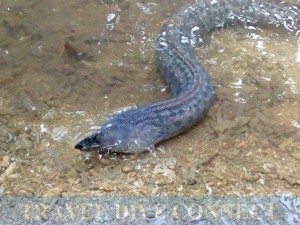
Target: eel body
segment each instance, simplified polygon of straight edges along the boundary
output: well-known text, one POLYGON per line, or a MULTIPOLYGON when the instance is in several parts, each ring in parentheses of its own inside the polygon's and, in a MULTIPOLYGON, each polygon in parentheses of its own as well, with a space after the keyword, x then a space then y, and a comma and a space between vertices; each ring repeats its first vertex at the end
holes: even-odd
POLYGON ((193 53, 193 46, 197 45, 215 28, 236 25, 242 25, 253 24, 261 26, 266 26, 284 27, 289 32, 297 32, 299 29, 300 11, 299 7, 281 3, 276 4, 258 0, 199 0, 194 3, 182 8, 175 12, 163 26, 156 43, 156 56, 158 69, 172 92, 173 98, 168 100, 139 106, 114 115, 97 130, 93 133, 76 143, 75 148, 85 151, 89 151, 95 149, 102 151, 108 151, 128 153, 135 153, 147 150, 152 149, 155 144, 179 134, 190 128, 202 118, 208 110, 213 101, 213 90, 209 75, 199 63, 193 53))

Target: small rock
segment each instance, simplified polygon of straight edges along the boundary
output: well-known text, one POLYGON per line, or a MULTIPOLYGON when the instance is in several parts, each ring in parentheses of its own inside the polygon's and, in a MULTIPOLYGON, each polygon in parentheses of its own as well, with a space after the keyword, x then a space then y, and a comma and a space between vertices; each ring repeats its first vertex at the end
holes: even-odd
POLYGON ((255 174, 253 175, 249 173, 245 173, 243 179, 244 177, 244 180, 249 182, 253 182, 257 181, 260 177, 259 174, 255 174))
POLYGON ((27 134, 22 134, 20 135, 19 136, 17 142, 21 149, 32 149, 33 145, 31 140, 29 138, 27 134))
POLYGON ((8 176, 12 174, 13 174, 13 173, 16 169, 17 168, 17 164, 16 162, 12 162, 5 171, 5 172, 1 174, 0 178, 0 182, 4 182, 2 181, 8 176))
POLYGON ((171 184, 175 181, 171 179, 170 179, 167 177, 160 177, 162 178, 158 178, 155 182, 156 185, 162 186, 166 185, 171 184))
POLYGON ((144 187, 144 181, 143 183, 142 179, 138 178, 137 181, 136 181, 132 184, 139 189, 145 188, 144 187))
POLYGON ((277 175, 278 174, 280 179, 287 181, 290 185, 293 185, 297 183, 297 180, 288 173, 289 172, 282 169, 281 169, 277 171, 277 175))
POLYGON ((262 165, 263 169, 261 172, 265 174, 268 174, 276 172, 277 169, 275 165, 271 163, 266 163, 262 165))
POLYGON ((26 126, 23 128, 23 130, 26 134, 30 134, 31 132, 31 128, 26 126))
POLYGON ((188 180, 188 185, 193 185, 197 183, 195 179, 192 178, 188 180))
POLYGON ((129 172, 127 175, 127 182, 129 183, 133 182, 137 180, 137 173, 135 172, 129 172))
POLYGON ((10 157, 8 156, 3 156, 2 161, 0 164, 0 167, 5 167, 5 168, 9 166, 10 161, 10 157))
POLYGON ((122 172, 127 173, 135 171, 134 170, 134 166, 129 164, 127 164, 123 166, 122 171, 122 172))
POLYGON ((165 169, 162 174, 160 173, 155 175, 155 184, 161 186, 174 183, 174 182, 176 178, 175 172, 174 171, 169 169, 165 169))
POLYGON ((14 193, 17 195, 24 196, 33 196, 33 193, 31 192, 29 192, 25 190, 20 190, 14 193))
POLYGON ((100 184, 99 187, 99 189, 104 191, 107 192, 112 192, 114 190, 112 186, 109 184, 107 184, 103 183, 105 184, 100 184))
POLYGON ((297 180, 293 177, 288 175, 284 175, 280 178, 283 179, 288 182, 289 185, 293 185, 297 183, 297 180))
POLYGON ((0 124, 0 138, 1 138, 0 140, 4 142, 5 141, 11 140, 14 138, 14 134, 13 136, 15 130, 12 129, 8 127, 3 124, 0 124))
POLYGON ((176 169, 176 165, 174 164, 170 164, 169 166, 168 164, 168 169, 173 170, 174 170, 176 169))
POLYGON ((111 160, 102 158, 98 161, 103 165, 107 165, 105 166, 110 165, 112 164, 111 160))
POLYGON ((152 194, 150 195, 157 195, 157 194, 159 191, 159 187, 155 186, 157 187, 154 187, 150 193, 152 194))
POLYGON ((35 190, 32 185, 32 183, 26 182, 20 182, 15 186, 14 191, 16 194, 20 194, 24 193, 26 195, 34 195, 32 194, 36 191, 35 190))
POLYGON ((63 192, 63 188, 61 187, 56 187, 49 189, 44 192, 43 195, 46 196, 61 196, 62 192, 63 192))
POLYGON ((137 160, 138 156, 138 154, 133 154, 128 157, 132 160, 137 160))
POLYGON ((88 171, 88 172, 90 176, 95 177, 100 174, 93 168, 88 171))

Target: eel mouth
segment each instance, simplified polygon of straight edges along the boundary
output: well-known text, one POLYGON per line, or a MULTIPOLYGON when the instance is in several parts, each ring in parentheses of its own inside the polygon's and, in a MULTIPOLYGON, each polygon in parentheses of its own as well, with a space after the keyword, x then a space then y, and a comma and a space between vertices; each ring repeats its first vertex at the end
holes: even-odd
POLYGON ((97 138, 96 135, 92 135, 92 136, 82 139, 82 140, 75 144, 74 148, 75 148, 82 151, 89 151, 98 150, 96 149, 101 148, 100 143, 96 142, 95 139, 97 138))
POLYGON ((90 135, 92 136, 88 136, 82 139, 77 142, 75 142, 74 147, 75 148, 82 151, 91 151, 96 149, 100 147, 101 147, 97 137, 97 133, 95 134, 90 135))
POLYGON ((77 143, 75 144, 74 148, 79 150, 82 151, 91 151, 92 149, 90 145, 88 144, 89 140, 88 139, 90 138, 87 138, 83 139, 77 143))
POLYGON ((87 138, 82 140, 76 144, 75 144, 74 148, 84 152, 91 152, 93 151, 98 153, 98 154, 103 156, 109 154, 111 152, 109 148, 102 147, 101 148, 99 144, 87 145, 86 143, 88 142, 87 138))
POLYGON ((84 147, 81 141, 79 143, 75 144, 74 148, 79 150, 83 150, 83 146, 84 147))
POLYGON ((97 136, 101 127, 99 126, 95 126, 90 128, 89 128, 88 132, 82 133, 81 132, 76 135, 73 139, 73 144, 74 148, 83 151, 90 151, 96 148, 100 147, 100 143, 98 143, 97 138, 97 136))

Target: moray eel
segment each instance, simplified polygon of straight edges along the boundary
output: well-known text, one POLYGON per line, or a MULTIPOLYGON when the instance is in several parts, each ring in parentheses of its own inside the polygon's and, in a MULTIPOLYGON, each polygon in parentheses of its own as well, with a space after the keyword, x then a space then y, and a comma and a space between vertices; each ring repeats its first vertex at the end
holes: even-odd
POLYGON ((194 3, 180 9, 173 14, 166 24, 164 24, 156 42, 156 56, 158 69, 172 92, 173 98, 168 100, 139 106, 114 115, 97 130, 93 133, 76 143, 75 148, 85 151, 96 149, 100 152, 105 151, 128 153, 135 153, 153 149, 154 145, 162 141, 177 135, 190 128, 202 118, 212 104, 214 99, 213 88, 208 74, 195 58, 192 48, 200 43, 210 31, 216 28, 237 25, 251 25, 283 27, 289 32, 295 32, 299 31, 300 12, 299 7, 281 3, 275 4, 257 0, 199 0, 194 3))

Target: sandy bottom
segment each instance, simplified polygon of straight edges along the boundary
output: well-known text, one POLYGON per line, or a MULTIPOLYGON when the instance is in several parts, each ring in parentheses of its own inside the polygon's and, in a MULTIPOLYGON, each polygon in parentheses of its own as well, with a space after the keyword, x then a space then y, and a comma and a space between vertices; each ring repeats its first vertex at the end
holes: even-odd
POLYGON ((216 101, 205 119, 187 132, 160 144, 154 152, 147 152, 136 155, 113 154, 100 158, 96 153, 88 154, 74 149, 73 145, 78 136, 90 131, 90 127, 99 126, 116 111, 126 107, 165 99, 171 96, 156 69, 154 54, 154 43, 162 23, 177 8, 181 5, 180 1, 160 3, 133 0, 61 1, 18 0, 0 2, 0 171, 1 195, 39 196, 44 195, 67 196, 89 196, 93 195, 118 196, 139 195, 228 196, 278 195, 285 194, 300 195, 300 112, 299 93, 300 47, 296 36, 285 31, 256 28, 218 30, 213 33, 207 45, 196 49, 199 60, 211 75, 215 86, 216 101))

